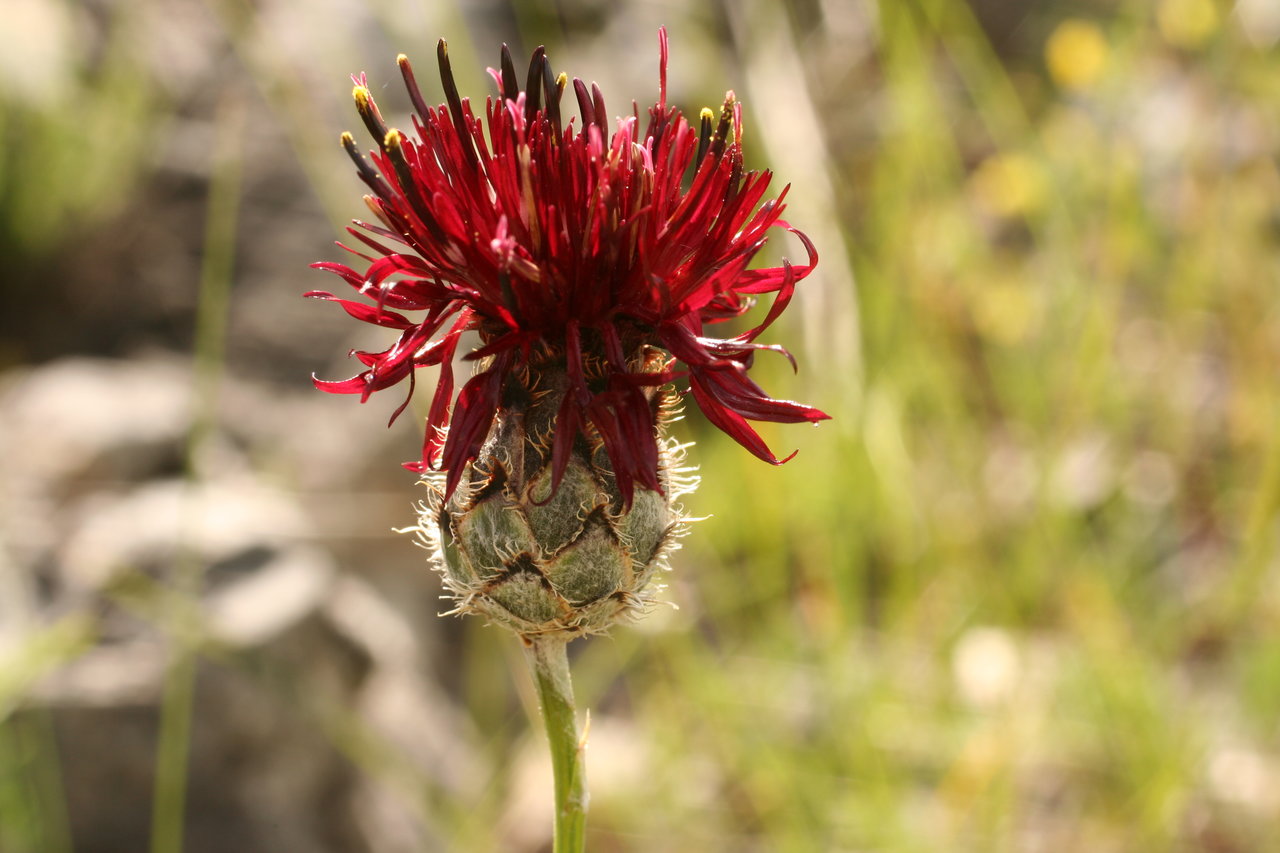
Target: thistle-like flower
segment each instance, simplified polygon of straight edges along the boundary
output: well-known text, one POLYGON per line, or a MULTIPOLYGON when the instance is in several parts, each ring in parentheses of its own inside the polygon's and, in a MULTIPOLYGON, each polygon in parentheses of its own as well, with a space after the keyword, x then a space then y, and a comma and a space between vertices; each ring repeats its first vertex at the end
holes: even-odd
POLYGON ((685 484, 663 425, 677 398, 673 386, 684 383, 707 419, 764 461, 780 463, 748 421, 815 422, 829 417, 814 407, 769 397, 747 374, 756 350, 787 351, 756 340, 780 315, 818 258, 812 242, 781 219, 786 190, 766 200, 771 173, 743 169, 741 105, 729 91, 718 116, 704 108, 696 127, 666 102, 667 36, 660 30, 660 87, 643 133, 638 108, 612 125, 599 87, 571 81, 581 119, 561 114, 568 76, 554 75, 542 47, 534 53, 523 86, 504 45, 499 69, 489 69, 500 91, 479 117, 457 92, 444 40, 437 51, 446 104, 428 107, 405 55, 397 60, 416 112, 411 135, 386 125, 362 74, 354 78, 356 107, 379 146, 366 159, 349 133, 341 141, 371 193, 364 197, 377 222, 356 221, 348 230, 365 248, 350 250, 368 264, 362 272, 337 262, 313 265, 343 278, 364 300, 348 300, 318 290, 307 295, 337 302, 356 319, 402 332, 385 352, 354 352, 366 369, 349 380, 315 384, 327 392, 369 395, 408 379, 411 397, 417 367, 439 367, 420 460, 405 466, 425 474, 432 488, 420 523, 461 611, 478 611, 526 636, 598 632, 644 603, 646 587, 681 523, 671 501, 685 484), (775 227, 794 232, 808 253, 807 264, 748 269, 775 227), (728 338, 707 337, 704 327, 739 316, 766 293, 777 294, 764 319, 750 330, 728 338), (453 359, 464 333, 476 332, 479 345, 465 357, 479 366, 454 397, 453 359))

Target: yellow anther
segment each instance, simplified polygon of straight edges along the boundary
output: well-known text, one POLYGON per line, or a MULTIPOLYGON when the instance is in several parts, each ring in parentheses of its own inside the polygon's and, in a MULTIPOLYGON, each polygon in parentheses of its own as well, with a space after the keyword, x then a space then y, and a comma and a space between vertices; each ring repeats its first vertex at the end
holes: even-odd
POLYGON ((357 85, 353 89, 352 95, 357 105, 359 111, 364 112, 368 110, 371 97, 369 90, 364 86, 357 85))
POLYGON ((715 116, 714 112, 709 108, 705 107, 700 110, 700 121, 712 121, 715 116))
POLYGON ((354 145, 355 141, 354 137, 350 132, 344 131, 341 135, 340 140, 344 148, 354 145))
POLYGON ((556 79, 556 83, 557 87, 562 89, 567 86, 568 80, 569 79, 566 72, 561 72, 556 79))
POLYGON ((397 54, 396 63, 401 67, 408 65, 409 61, 407 55, 403 53, 397 54))
POLYGON ((386 134, 384 141, 384 147, 390 149, 394 148, 398 150, 401 146, 403 141, 403 135, 398 129, 392 128, 386 134))

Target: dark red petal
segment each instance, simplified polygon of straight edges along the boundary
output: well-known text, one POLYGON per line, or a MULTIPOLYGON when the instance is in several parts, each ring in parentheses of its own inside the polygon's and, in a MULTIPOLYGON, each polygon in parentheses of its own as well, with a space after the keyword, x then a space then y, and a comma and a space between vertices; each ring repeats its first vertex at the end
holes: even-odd
POLYGON ((338 303, 347 313, 356 319, 375 325, 391 328, 404 329, 410 328, 414 323, 398 313, 381 309, 361 303, 339 298, 329 293, 321 291, 311 291, 304 295, 307 297, 321 299, 338 303))
POLYGON ((346 380, 336 381, 321 380, 313 374, 312 381, 316 388, 327 393, 336 394, 345 394, 364 393, 367 383, 367 372, 352 377, 346 380))
MULTIPOLYGON (((777 295, 766 316, 759 324, 743 334, 738 338, 744 342, 751 342, 778 318, 789 304, 794 292, 795 286, 797 280, 793 269, 788 261, 783 261, 783 278, 778 288, 777 295)), ((792 359, 793 367, 795 366, 794 359, 792 359)))
POLYGON ((445 498, 450 497, 460 481, 465 466, 477 457, 481 446, 498 411, 499 394, 508 368, 507 359, 500 358, 490 369, 474 377, 463 386, 454 409, 450 430, 443 451, 442 466, 446 472, 445 498))
POLYGON ((409 388, 403 401, 393 412, 388 421, 388 428, 394 423, 408 406, 411 401, 416 385, 416 370, 410 369, 408 373, 409 384, 409 388))
POLYGON ((311 268, 334 273, 342 277, 350 285, 359 291, 364 284, 365 278, 348 266, 339 263, 329 262, 317 262, 310 265, 311 268))
POLYGON ((525 332, 511 332, 500 336, 482 347, 468 354, 465 358, 470 361, 477 361, 499 353, 506 352, 531 342, 532 336, 525 332))
MULTIPOLYGON (((771 292, 778 289, 786 274, 784 267, 747 271, 740 278, 740 284, 734 288, 738 293, 758 293, 771 292)), ((818 254, 811 240, 801 231, 779 221, 777 224, 794 234, 801 240, 807 251, 809 262, 806 266, 792 267, 796 282, 808 276, 818 261, 818 254)))
POLYGON ((433 346, 434 350, 430 356, 430 360, 424 359, 424 363, 439 363, 440 373, 427 415, 421 463, 428 467, 435 466, 446 439, 450 413, 449 409, 453 395, 454 383, 452 363, 460 337, 471 321, 471 311, 464 310, 444 338, 433 346))
POLYGON ((813 407, 789 401, 770 398, 762 389, 747 377, 745 368, 737 362, 729 361, 725 364, 709 369, 691 367, 691 377, 699 382, 704 389, 722 405, 749 419, 786 423, 813 422, 829 419, 829 415, 813 407))
POLYGON ((552 453, 552 481, 550 493, 554 493, 558 488, 566 470, 574 442, 581 428, 582 420, 581 407, 574 393, 566 393, 558 410, 555 423, 552 453))
POLYGON ((394 254, 397 250, 392 249, 369 236, 364 231, 373 232, 404 245, 409 245, 404 237, 384 228, 355 220, 355 224, 360 227, 347 227, 347 232, 380 255, 394 254))
POLYGON ((695 376, 691 381, 691 389, 700 408, 709 421, 759 458, 774 465, 782 464, 794 457, 794 452, 782 460, 775 457, 761 438, 742 416, 726 408, 709 396, 695 376))
POLYGON ((631 506, 635 483, 654 491, 662 491, 658 476, 659 457, 656 428, 648 401, 638 388, 621 383, 613 383, 613 387, 608 391, 595 395, 587 409, 588 416, 603 441, 613 467, 616 480, 625 506, 631 506))

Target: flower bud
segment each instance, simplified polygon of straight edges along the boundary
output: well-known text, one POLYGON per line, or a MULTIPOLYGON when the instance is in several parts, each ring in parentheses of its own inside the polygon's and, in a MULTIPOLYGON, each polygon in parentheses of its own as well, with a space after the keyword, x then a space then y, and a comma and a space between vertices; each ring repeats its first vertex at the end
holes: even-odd
MULTIPOLYGON (((569 636, 601 632, 620 620, 641 613, 652 598, 654 573, 665 563, 686 523, 674 498, 693 489, 694 479, 680 466, 684 448, 655 434, 652 439, 659 447, 661 492, 636 487, 628 505, 617 482, 602 441, 588 429, 575 442, 559 483, 554 483, 552 432, 569 384, 563 370, 553 368, 510 379, 492 428, 476 459, 468 464, 458 487, 446 501, 440 474, 427 477, 431 495, 422 505, 418 532, 427 544, 460 613, 476 612, 523 635, 562 633, 569 636)), ((659 410, 669 405, 666 393, 657 392, 653 403, 659 410)))

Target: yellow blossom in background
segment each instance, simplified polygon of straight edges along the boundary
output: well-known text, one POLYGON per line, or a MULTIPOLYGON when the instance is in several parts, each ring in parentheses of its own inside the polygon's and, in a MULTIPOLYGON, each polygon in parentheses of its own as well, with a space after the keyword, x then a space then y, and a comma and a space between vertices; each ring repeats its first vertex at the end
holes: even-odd
POLYGON ((1038 332, 1042 324, 1044 305, 1038 294, 1024 281, 1010 275, 1009 277, 987 281, 977 291, 972 302, 973 318, 978 331, 991 342, 1006 346, 1016 346, 1038 332))
POLYGON ((1201 46, 1218 28, 1218 14, 1212 0, 1162 0, 1157 10, 1157 24, 1164 39, 1170 44, 1180 48, 1193 49, 1201 46))
POLYGON ((1098 26, 1092 22, 1076 19, 1068 19, 1060 24, 1051 35, 1046 45, 1045 54, 1047 67, 1054 81, 1064 88, 1082 90, 1092 87, 1101 76, 1107 63, 1109 51, 1104 35, 1098 26))
POLYGON ((1042 208, 1046 192, 1046 181, 1041 166, 1029 156, 1019 153, 996 154, 983 162, 971 177, 971 190, 974 196, 983 207, 1000 216, 1011 217, 1033 213, 1042 208))

